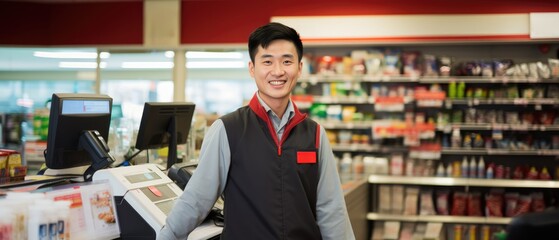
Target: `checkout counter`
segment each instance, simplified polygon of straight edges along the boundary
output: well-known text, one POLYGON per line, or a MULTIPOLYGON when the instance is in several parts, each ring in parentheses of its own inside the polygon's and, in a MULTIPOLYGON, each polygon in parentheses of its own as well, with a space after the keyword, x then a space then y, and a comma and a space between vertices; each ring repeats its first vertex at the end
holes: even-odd
MULTIPOLYGON (((181 194, 182 190, 155 165, 146 164, 128 167, 99 170, 94 176, 94 180, 111 182, 111 189, 117 213, 117 217, 120 227, 120 238, 125 239, 139 233, 143 236, 153 236, 145 239, 152 239, 156 229, 163 227, 165 217, 176 198, 181 194)), ((350 220, 357 240, 366 240, 368 235, 368 223, 366 216, 368 209, 368 188, 366 176, 354 176, 350 177, 342 176, 342 187, 350 220)), ((56 185, 67 183, 68 179, 56 179, 45 176, 28 176, 28 181, 24 184, 0 185, 0 191, 7 189, 14 189, 18 191, 31 191, 41 186, 56 185)), ((210 220, 203 223, 191 233, 188 239, 197 240, 219 238, 222 228, 214 225, 210 220)))
POLYGON ((364 240, 369 239, 369 229, 367 217, 369 198, 369 189, 366 175, 359 175, 343 176, 342 174, 341 178, 342 184, 342 188, 344 192, 344 196, 349 217, 354 233, 356 240, 364 240))
MULTIPOLYGON (((40 176, 28 176, 25 182, 0 185, 0 191, 27 192, 42 192, 50 199, 57 200, 72 200, 76 206, 69 211, 74 212, 70 218, 72 222, 78 223, 79 227, 72 228, 74 236, 85 236, 92 239, 154 239, 164 225, 167 216, 175 202, 182 194, 182 189, 154 164, 142 164, 133 166, 104 169, 97 171, 93 176, 93 181, 76 183, 77 178, 40 176), (99 203, 99 192, 105 193, 110 196, 110 212, 116 212, 116 220, 115 224, 99 223, 98 218, 97 207, 90 204, 95 199, 99 203)), ((215 225, 213 221, 205 221, 190 234, 188 240, 218 239, 222 231, 222 227, 215 225)))

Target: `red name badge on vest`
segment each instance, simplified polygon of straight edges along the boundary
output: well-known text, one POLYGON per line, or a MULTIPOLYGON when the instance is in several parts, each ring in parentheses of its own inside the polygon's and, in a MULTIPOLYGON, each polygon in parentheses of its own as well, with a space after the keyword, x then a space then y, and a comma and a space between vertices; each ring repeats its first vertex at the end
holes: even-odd
POLYGON ((312 164, 317 162, 317 152, 315 151, 298 151, 297 154, 297 163, 300 164, 312 164))

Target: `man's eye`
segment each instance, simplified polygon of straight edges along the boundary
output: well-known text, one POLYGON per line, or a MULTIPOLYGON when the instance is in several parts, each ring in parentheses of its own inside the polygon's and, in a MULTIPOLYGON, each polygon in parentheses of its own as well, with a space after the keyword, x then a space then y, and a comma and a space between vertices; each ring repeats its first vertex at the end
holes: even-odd
POLYGON ((284 64, 288 65, 294 63, 290 60, 286 60, 285 59, 284 64))
POLYGON ((269 61, 263 61, 263 64, 268 65, 269 65, 273 62, 269 61))

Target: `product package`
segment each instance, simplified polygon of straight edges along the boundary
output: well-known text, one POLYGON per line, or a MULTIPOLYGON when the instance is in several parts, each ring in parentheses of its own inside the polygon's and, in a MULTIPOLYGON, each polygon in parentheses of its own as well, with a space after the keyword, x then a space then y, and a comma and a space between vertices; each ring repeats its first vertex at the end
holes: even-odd
POLYGON ((550 68, 550 77, 554 78, 558 78, 559 76, 559 59, 550 59, 552 58, 548 59, 548 64, 550 68))
POLYGON ((413 240, 414 231, 415 227, 416 224, 411 222, 404 222, 401 229, 400 234, 399 240, 413 240))
POLYGON ((379 213, 391 213, 392 208, 391 194, 392 196, 392 186, 390 185, 381 185, 379 186, 378 195, 379 193, 378 200, 378 209, 379 213))
POLYGON ((503 212, 504 198, 504 189, 491 189, 489 193, 485 196, 486 213, 485 216, 490 217, 502 217, 504 216, 503 212))
POLYGON ((413 77, 420 76, 422 73, 420 65, 420 61, 421 53, 416 51, 407 51, 401 53, 402 71, 403 75, 413 77))
POLYGON ((391 210, 393 214, 402 214, 404 209, 404 198, 405 194, 404 189, 406 188, 402 185, 396 185, 392 186, 392 203, 391 210))
POLYGON ((420 208, 419 215, 436 215, 435 206, 434 208, 433 199, 433 191, 431 190, 422 190, 420 194, 420 208))
POLYGON ((400 232, 401 226, 401 222, 395 221, 387 221, 385 222, 384 223, 383 240, 395 240, 399 239, 400 232))
POLYGON ((399 51, 387 49, 385 52, 384 56, 383 75, 388 76, 396 76, 400 75, 400 59, 399 55, 400 55, 399 51))
POLYGON ((423 76, 438 76, 439 74, 439 65, 435 56, 430 54, 424 54, 423 56, 424 62, 423 64, 424 68, 423 72, 423 76))
POLYGON ((519 193, 515 192, 509 192, 505 194, 505 205, 506 203, 505 210, 505 216, 507 217, 511 217, 515 216, 515 211, 516 211, 519 199, 519 193))
POLYGON ((437 214, 440 215, 449 215, 449 191, 447 190, 437 190, 436 193, 436 204, 437 214))
POLYGON ((546 207, 544 199, 544 196, 542 192, 535 192, 531 194, 532 200, 531 212, 539 212, 544 211, 546 207))
POLYGON ((453 197, 452 204, 452 208, 450 212, 450 215, 457 216, 464 216, 466 215, 467 203, 467 194, 463 192, 454 192, 453 197))
POLYGON ((469 194, 468 192, 467 207, 467 216, 483 216, 483 214, 481 210, 481 193, 477 192, 470 192, 469 194))
POLYGON ((407 187, 405 190, 404 213, 403 211, 404 216, 405 215, 417 215, 418 211, 417 206, 418 206, 419 192, 419 188, 415 187, 407 187))

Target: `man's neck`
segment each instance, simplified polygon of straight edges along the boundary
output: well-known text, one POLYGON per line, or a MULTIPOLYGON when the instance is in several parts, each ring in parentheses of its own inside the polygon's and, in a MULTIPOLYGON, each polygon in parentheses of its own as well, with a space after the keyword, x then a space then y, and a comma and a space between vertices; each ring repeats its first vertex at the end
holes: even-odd
POLYGON ((287 108, 289 102, 289 98, 279 99, 271 99, 260 96, 262 100, 266 103, 277 116, 281 119, 287 108))

